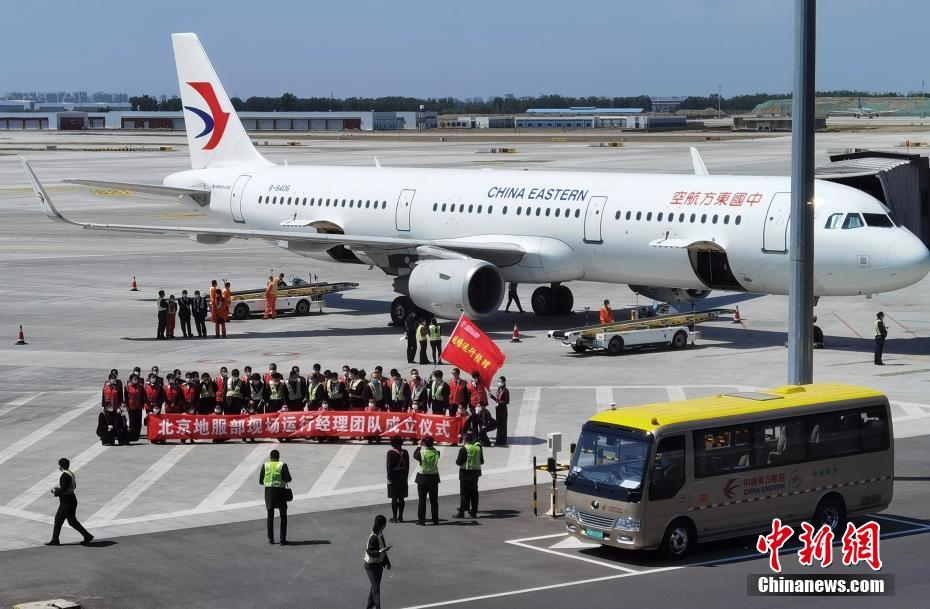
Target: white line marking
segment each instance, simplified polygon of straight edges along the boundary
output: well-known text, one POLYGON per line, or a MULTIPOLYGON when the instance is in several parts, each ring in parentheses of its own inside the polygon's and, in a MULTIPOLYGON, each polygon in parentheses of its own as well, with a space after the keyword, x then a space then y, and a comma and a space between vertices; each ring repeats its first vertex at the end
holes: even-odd
POLYGON ((95 406, 99 408, 99 396, 95 395, 79 405, 75 408, 66 412, 32 433, 4 449, 0 453, 0 464, 1 464, 12 458, 54 432, 71 421, 95 406))
POLYGON ((534 437, 538 412, 541 399, 541 389, 537 387, 526 387, 524 391, 520 410, 512 436, 526 443, 512 446, 509 450, 507 469, 516 469, 529 466, 533 448, 530 439, 534 437))
POLYGON ((614 402, 613 387, 607 386, 597 386, 595 389, 595 413, 596 413, 609 408, 614 402))
POLYGON ((204 512, 215 510, 223 506, 248 479, 254 476, 257 480, 257 474, 263 460, 267 458, 271 449, 277 447, 278 443, 271 444, 262 443, 249 453, 203 501, 195 508, 204 512))
POLYGON ((604 567, 629 573, 640 573, 640 571, 626 567, 621 566, 574 554, 568 554, 547 548, 538 547, 523 543, 519 540, 509 540, 505 543, 562 557, 585 562, 599 565, 604 567))
POLYGON ((47 524, 53 524, 53 517, 28 511, 5 507, 0 507, 0 514, 15 517, 47 524))
POLYGON ((685 393, 683 386, 667 386, 666 390, 670 401, 679 401, 687 399, 685 393))
POLYGON ((362 445, 343 445, 334 456, 308 493, 302 496, 302 498, 308 498, 326 496, 332 494, 349 467, 361 450, 362 445))
MULTIPOLYGON (((6 507, 13 509, 24 509, 47 493, 51 497, 49 492, 52 487, 56 486, 60 478, 60 472, 55 471, 44 477, 23 493, 9 502, 6 507)), ((85 465, 108 449, 97 441, 71 460, 70 468, 72 472, 77 472, 85 465)))
POLYGON ((177 464, 180 460, 194 448, 191 444, 184 446, 175 446, 132 482, 126 488, 89 518, 88 522, 90 526, 105 526, 116 517, 177 464))
POLYGON ((22 396, 11 401, 6 404, 6 407, 0 410, 0 416, 3 416, 16 409, 40 397, 44 393, 38 393, 26 396, 22 396))
POLYGON ((930 413, 924 410, 924 405, 910 402, 892 401, 891 404, 897 406, 905 411, 905 416, 894 419, 895 421, 929 417, 930 417, 930 413))

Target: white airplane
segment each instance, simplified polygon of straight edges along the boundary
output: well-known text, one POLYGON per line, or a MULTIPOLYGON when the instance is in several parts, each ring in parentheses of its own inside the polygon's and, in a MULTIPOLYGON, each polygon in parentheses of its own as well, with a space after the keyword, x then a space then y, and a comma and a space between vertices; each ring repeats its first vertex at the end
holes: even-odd
MULTIPOLYGON (((397 323, 415 306, 445 318, 488 316, 500 308, 507 281, 542 285, 532 295, 532 310, 542 315, 570 312, 574 301, 566 282, 581 280, 629 285, 634 291, 665 303, 693 303, 715 290, 786 295, 789 281, 788 239, 790 179, 779 177, 709 176, 696 150, 692 150, 696 175, 668 175, 394 168, 327 167, 274 165, 254 149, 195 33, 172 34, 193 169, 168 175, 160 186, 78 179, 67 182, 182 198, 228 224, 209 228, 85 223, 64 218, 57 210, 26 161, 22 160, 44 211, 53 220, 96 231, 189 236, 197 242, 214 245, 234 238, 261 239, 308 258, 374 265, 395 278, 391 318, 397 323)), ((892 220, 880 201, 854 188, 818 180, 815 199, 815 296, 867 295, 904 288, 921 280, 930 271, 930 253, 919 239, 892 220)))
POLYGON ((864 106, 860 97, 856 108, 831 112, 830 114, 836 116, 853 116, 858 119, 863 117, 870 118, 868 119, 886 115, 895 114, 898 110, 876 110, 870 107, 864 106))

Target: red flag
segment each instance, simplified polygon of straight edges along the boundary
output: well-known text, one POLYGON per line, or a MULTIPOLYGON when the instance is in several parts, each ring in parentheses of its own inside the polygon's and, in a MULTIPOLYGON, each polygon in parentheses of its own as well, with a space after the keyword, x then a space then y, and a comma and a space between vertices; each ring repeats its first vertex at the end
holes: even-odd
POLYGON ((493 377, 505 362, 505 356, 494 342, 463 313, 444 348, 440 358, 454 365, 469 374, 477 371, 486 388, 492 386, 493 377))

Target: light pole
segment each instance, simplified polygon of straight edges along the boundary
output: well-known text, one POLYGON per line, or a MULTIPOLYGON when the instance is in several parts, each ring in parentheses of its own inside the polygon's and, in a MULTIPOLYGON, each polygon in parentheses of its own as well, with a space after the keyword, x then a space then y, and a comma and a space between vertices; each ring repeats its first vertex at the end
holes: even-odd
POLYGON ((924 109, 925 93, 925 80, 922 80, 921 93, 921 100, 920 117, 923 119, 925 115, 924 109))
POLYGON ((717 117, 718 119, 722 116, 721 109, 722 86, 722 84, 718 84, 717 110, 717 117))

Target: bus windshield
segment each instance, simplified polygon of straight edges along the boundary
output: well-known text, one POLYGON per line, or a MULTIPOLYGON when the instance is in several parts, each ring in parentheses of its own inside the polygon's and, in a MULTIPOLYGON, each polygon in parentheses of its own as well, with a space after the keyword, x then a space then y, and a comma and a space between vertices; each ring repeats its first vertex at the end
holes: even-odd
POLYGON ((651 448, 652 438, 643 433, 589 423, 583 429, 576 448, 566 484, 574 491, 617 500, 635 502, 641 497, 643 480, 651 448))

